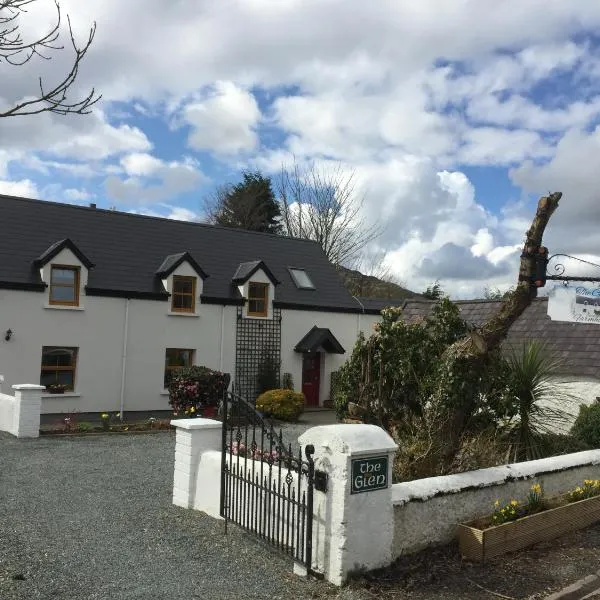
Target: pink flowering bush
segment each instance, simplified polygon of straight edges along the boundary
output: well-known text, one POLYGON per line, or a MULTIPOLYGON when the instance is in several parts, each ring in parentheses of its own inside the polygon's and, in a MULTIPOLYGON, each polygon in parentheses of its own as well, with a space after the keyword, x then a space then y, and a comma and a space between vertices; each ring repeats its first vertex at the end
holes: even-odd
POLYGON ((174 415, 184 417, 202 416, 203 412, 213 412, 223 398, 229 384, 230 375, 212 370, 206 367, 198 366, 179 369, 174 372, 169 384, 169 402, 173 409, 174 415))
POLYGON ((235 456, 246 457, 250 459, 274 463, 279 461, 283 456, 276 450, 265 450, 258 447, 253 449, 247 446, 242 442, 233 441, 231 444, 228 444, 227 449, 235 456))

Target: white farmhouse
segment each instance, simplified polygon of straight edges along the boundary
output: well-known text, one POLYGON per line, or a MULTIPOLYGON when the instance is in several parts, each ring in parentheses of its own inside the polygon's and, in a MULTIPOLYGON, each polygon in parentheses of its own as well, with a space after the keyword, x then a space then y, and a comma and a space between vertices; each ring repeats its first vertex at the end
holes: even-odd
POLYGON ((276 365, 278 378, 284 373, 292 374, 295 389, 305 393, 308 406, 321 406, 329 396, 331 375, 348 356, 360 331, 370 334, 378 316, 378 306, 367 307, 348 293, 317 242, 98 209, 0 195, 0 367, 6 391, 19 382, 39 383, 48 388, 42 399, 42 415, 68 412, 93 413, 107 410, 150 411, 169 410, 166 386, 171 372, 175 367, 196 364, 229 373, 238 390, 250 398, 256 391, 258 373, 268 365, 276 365))

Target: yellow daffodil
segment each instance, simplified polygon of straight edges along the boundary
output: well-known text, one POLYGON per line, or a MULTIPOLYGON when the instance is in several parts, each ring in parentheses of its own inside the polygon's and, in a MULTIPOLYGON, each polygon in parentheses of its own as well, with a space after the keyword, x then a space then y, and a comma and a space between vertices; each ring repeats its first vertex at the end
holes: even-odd
POLYGON ((195 406, 194 408, 193 405, 190 409, 190 411, 192 414, 196 412, 195 406))
POLYGON ((518 502, 514 499, 510 501, 510 505, 513 506, 517 506, 518 504, 518 502))

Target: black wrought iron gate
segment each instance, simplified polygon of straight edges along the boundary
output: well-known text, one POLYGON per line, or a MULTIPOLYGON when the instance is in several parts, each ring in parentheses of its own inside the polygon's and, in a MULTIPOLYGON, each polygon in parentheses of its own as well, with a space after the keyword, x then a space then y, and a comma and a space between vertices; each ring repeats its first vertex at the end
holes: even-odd
POLYGON ((312 547, 314 472, 314 446, 306 446, 304 459, 300 450, 293 452, 291 444, 284 445, 281 429, 278 434, 271 424, 258 413, 252 405, 236 394, 228 393, 223 404, 221 496, 220 514, 226 522, 231 521, 293 557, 296 561, 305 565, 308 573, 312 572, 312 547))

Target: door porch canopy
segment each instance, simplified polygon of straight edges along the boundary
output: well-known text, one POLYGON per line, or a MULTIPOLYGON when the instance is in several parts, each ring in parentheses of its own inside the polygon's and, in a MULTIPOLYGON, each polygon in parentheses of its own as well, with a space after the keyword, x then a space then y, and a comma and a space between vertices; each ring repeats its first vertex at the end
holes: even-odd
POLYGON ((321 328, 314 326, 298 343, 293 350, 296 352, 303 353, 326 352, 331 353, 344 354, 345 350, 336 338, 328 328, 321 328))

